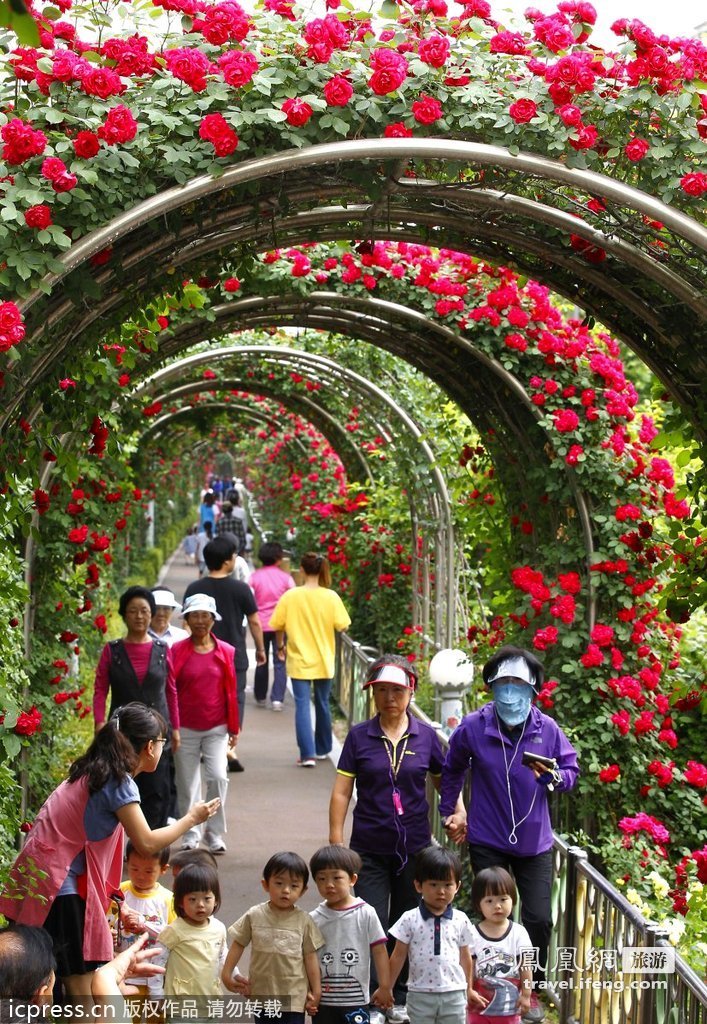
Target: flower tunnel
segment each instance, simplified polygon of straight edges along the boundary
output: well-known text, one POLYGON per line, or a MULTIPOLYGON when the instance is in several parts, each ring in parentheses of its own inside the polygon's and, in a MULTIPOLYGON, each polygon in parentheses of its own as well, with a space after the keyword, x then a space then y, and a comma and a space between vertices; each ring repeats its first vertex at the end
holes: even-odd
POLYGON ((531 14, 517 28, 497 22, 483 0, 449 16, 445 4, 399 4, 395 19, 378 24, 347 9, 305 23, 289 3, 269 0, 248 16, 236 4, 172 0, 155 5, 181 15, 156 45, 131 11, 133 36, 106 38, 106 26, 71 24, 44 12, 40 47, 17 46, 8 58, 16 88, 0 95, 0 326, 3 476, 0 564, 10 626, 0 633, 0 654, 10 673, 0 687, 4 779, 18 785, 9 763, 21 749, 33 794, 46 784, 26 745, 42 718, 55 723, 68 708, 86 714, 82 668, 104 636, 113 593, 135 570, 149 500, 158 495, 187 517, 184 496, 199 487, 214 458, 228 449, 254 466, 271 509, 304 508, 302 492, 337 510, 336 532, 309 521, 306 535, 331 544, 343 584, 377 609, 365 621, 395 622, 400 649, 419 656, 417 626, 431 643, 463 643, 477 659, 511 638, 544 654, 550 678, 544 694, 583 755, 582 820, 610 862, 622 814, 667 818, 676 847, 707 840, 694 825, 703 811, 704 689, 689 616, 704 599, 699 445, 706 437, 707 230, 704 215, 707 49, 696 40, 659 38, 638 21, 616 21, 617 52, 587 45, 594 18, 591 5, 564 0, 554 15, 531 14), (326 479, 304 487, 306 461, 321 457, 326 479))

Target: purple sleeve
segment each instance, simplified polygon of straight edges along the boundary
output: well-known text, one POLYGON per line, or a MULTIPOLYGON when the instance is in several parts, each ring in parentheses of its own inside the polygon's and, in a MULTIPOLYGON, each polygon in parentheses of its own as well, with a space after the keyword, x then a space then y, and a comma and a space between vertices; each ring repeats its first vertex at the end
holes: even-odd
POLYGON ((449 746, 442 772, 440 792, 439 812, 443 819, 453 813, 468 769, 471 752, 467 733, 469 728, 465 719, 454 731, 450 738, 449 746))
POLYGON ((105 722, 107 696, 109 688, 109 672, 111 661, 111 649, 109 644, 106 644, 101 653, 95 675, 93 703, 93 712, 95 722, 105 722))
POLYGON ((443 769, 445 757, 439 738, 434 730, 432 730, 431 742, 429 760, 429 772, 435 776, 440 776, 443 769))
POLYGON ((557 733, 553 756, 556 758, 559 773, 562 781, 555 787, 557 791, 567 791, 573 788, 579 774, 579 770, 576 752, 560 727, 555 724, 557 733))
POLYGON ((355 734, 353 730, 346 737, 338 763, 337 767, 337 771, 355 777, 357 773, 356 755, 355 746, 355 734))

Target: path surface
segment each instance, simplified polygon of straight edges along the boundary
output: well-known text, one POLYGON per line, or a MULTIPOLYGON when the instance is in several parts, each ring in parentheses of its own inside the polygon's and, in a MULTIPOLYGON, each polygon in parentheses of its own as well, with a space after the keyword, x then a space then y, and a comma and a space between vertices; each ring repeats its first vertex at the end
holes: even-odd
MULTIPOLYGON (((302 769, 295 764, 298 754, 295 739, 293 698, 288 691, 283 713, 276 713, 255 704, 252 691, 254 656, 251 637, 248 633, 250 661, 244 727, 238 742, 238 752, 245 769, 243 773, 231 773, 227 800, 228 852, 218 858, 223 904, 217 916, 229 927, 249 906, 266 899, 260 884, 262 868, 270 855, 279 850, 294 850, 308 861, 314 851, 328 841, 328 802, 335 775, 334 762, 319 762, 316 768, 302 769)), ((179 552, 165 567, 160 582, 173 591, 180 602, 188 584, 196 578, 196 567, 185 565, 179 552)), ((320 900, 315 885, 311 884, 299 905, 306 910, 312 909, 320 900)))

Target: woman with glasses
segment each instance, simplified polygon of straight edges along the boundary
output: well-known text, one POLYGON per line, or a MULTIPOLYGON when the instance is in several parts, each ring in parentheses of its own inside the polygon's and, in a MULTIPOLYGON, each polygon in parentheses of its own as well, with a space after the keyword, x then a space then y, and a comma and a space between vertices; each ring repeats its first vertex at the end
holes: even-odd
POLYGON ((139 702, 117 708, 107 723, 97 732, 89 749, 70 766, 68 779, 60 784, 41 808, 0 894, 0 912, 15 923, 42 926, 53 936, 58 975, 68 997, 90 996, 92 972, 113 958, 113 941, 106 915, 113 894, 120 889, 125 833, 139 852, 150 856, 218 812, 219 800, 195 803, 176 823, 152 831, 142 811, 136 778, 155 772, 163 755, 167 726, 161 714, 139 702))
MULTIPOLYGON (((339 761, 329 809, 329 842, 335 844, 344 844, 344 826, 355 783, 357 796, 354 809, 350 847, 361 856, 362 867, 355 889, 356 895, 374 907, 385 932, 407 911, 419 905, 419 897, 414 884, 414 857, 432 842, 426 791, 428 775, 438 789, 444 760, 441 744, 434 729, 408 712, 417 686, 417 676, 409 661, 397 655, 385 654, 369 667, 364 689, 371 686, 376 713, 372 718, 352 727, 347 736, 339 761)), ((387 1014, 388 1021, 401 1022, 407 1019, 404 1007, 406 993, 404 972, 395 984, 395 1005, 387 1014)), ((371 1022, 383 1016, 371 1007, 371 1022)), ((371 988, 377 987, 372 977, 371 988)))
POLYGON ((116 707, 132 702, 140 702, 159 712, 171 726, 166 735, 166 754, 152 774, 142 776, 138 784, 144 814, 151 828, 159 828, 166 824, 172 802, 170 762, 172 753, 177 750, 180 742, 178 705, 176 691, 168 678, 167 643, 149 634, 151 622, 157 608, 154 593, 143 586, 131 586, 120 596, 119 612, 126 625, 126 637, 107 643, 101 654, 95 676, 93 707, 96 732, 104 725, 107 699, 110 693, 109 717, 116 707))

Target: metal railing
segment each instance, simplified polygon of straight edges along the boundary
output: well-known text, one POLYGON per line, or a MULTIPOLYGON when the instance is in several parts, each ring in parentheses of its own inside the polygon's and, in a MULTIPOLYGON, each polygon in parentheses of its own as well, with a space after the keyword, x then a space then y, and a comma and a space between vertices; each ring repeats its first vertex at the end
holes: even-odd
MULTIPOLYGON (((571 845, 555 834, 553 853, 552 908, 553 927, 547 967, 548 995, 557 1007, 561 1024, 707 1024, 707 985, 674 950, 662 929, 643 918, 615 887, 589 863, 587 852, 571 845), (641 948, 651 960, 639 965, 642 973, 622 972, 622 954, 628 947, 641 948), (674 955, 674 972, 663 973, 661 960, 671 961, 674 955)), ((361 722, 373 712, 369 692, 361 690, 367 669, 375 654, 344 635, 338 647, 334 695, 349 723, 361 722)), ((432 834, 440 840, 445 839, 434 791, 429 783, 428 790, 432 834)), ((435 725, 413 702, 409 708, 418 718, 435 725)), ((437 732, 445 750, 448 745, 448 738, 441 729, 437 732)))

